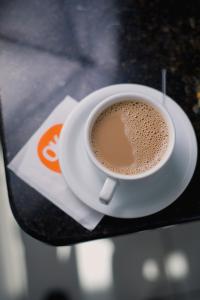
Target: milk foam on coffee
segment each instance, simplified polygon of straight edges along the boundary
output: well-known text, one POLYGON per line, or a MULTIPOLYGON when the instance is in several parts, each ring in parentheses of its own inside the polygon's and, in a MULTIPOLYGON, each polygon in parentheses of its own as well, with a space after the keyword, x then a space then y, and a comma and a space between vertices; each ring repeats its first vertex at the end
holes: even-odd
POLYGON ((112 171, 123 174, 132 175, 141 173, 147 171, 160 162, 167 148, 169 139, 169 131, 168 126, 161 113, 152 106, 146 103, 136 99, 137 100, 129 100, 117 103, 110 106, 101 113, 97 118, 91 130, 91 145, 97 159, 106 167, 112 171))

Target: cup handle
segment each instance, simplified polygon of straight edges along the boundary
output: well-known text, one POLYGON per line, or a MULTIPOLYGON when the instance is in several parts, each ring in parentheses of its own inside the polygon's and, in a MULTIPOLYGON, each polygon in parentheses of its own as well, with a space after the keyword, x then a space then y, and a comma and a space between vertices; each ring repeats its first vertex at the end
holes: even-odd
POLYGON ((108 177, 107 177, 101 190, 99 196, 99 198, 102 203, 106 205, 109 204, 112 198, 116 188, 118 184, 118 180, 108 177))

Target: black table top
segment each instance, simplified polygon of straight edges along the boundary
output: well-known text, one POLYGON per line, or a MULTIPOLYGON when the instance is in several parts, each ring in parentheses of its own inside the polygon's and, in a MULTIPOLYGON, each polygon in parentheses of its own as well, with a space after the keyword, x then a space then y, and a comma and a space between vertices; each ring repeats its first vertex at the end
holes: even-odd
MULTIPOLYGON (((161 69, 165 67, 168 71, 167 92, 183 109, 189 117, 194 127, 199 144, 200 138, 200 116, 194 113, 193 108, 197 101, 198 82, 200 78, 200 20, 199 16, 200 6, 200 1, 165 1, 157 0, 147 1, 143 0, 127 1, 114 0, 90 1, 72 0, 60 1, 48 0, 40 1, 30 0, 8 1, 0 1, 0 80, 1 102, 1 131, 3 142, 5 165, 9 162, 41 124, 57 104, 68 94, 79 100, 94 90, 111 84, 124 83, 137 83, 147 85, 159 89, 161 85, 161 69)), ((96 229, 91 232, 85 229, 63 212, 22 181, 10 171, 6 170, 10 203, 13 213, 19 225, 32 236, 40 240, 53 245, 66 245, 89 240, 166 226, 200 219, 200 203, 198 193, 198 177, 200 165, 198 161, 196 170, 191 182, 183 194, 172 205, 160 212, 148 217, 126 220, 108 217, 104 217, 96 229)))

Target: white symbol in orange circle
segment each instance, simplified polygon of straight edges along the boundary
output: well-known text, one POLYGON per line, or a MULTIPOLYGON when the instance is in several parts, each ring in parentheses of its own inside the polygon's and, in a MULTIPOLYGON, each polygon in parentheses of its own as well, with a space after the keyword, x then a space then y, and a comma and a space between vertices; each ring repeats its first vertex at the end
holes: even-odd
POLYGON ((56 124, 47 130, 40 139, 37 150, 38 155, 41 161, 45 166, 51 170, 56 172, 61 173, 58 157, 58 142, 60 134, 63 124, 56 124))

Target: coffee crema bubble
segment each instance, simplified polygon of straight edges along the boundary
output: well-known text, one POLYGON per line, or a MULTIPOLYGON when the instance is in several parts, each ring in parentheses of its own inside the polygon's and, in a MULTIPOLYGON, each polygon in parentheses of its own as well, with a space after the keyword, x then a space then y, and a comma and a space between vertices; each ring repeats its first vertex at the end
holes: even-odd
POLYGON ((112 171, 118 173, 129 175, 134 175, 142 173, 150 169, 160 162, 168 146, 169 138, 169 128, 164 118, 158 110, 149 104, 136 99, 124 101, 114 104, 105 109, 97 118, 91 130, 90 142, 94 153, 99 162, 112 171))

